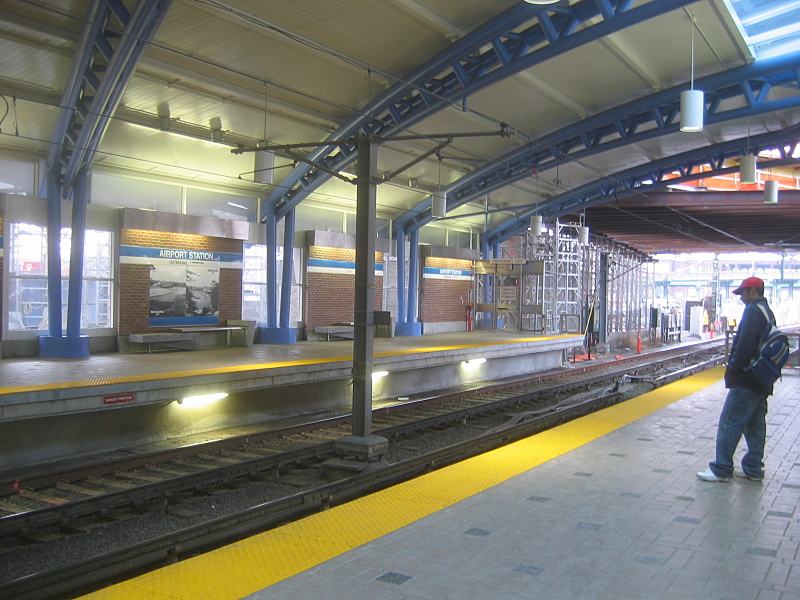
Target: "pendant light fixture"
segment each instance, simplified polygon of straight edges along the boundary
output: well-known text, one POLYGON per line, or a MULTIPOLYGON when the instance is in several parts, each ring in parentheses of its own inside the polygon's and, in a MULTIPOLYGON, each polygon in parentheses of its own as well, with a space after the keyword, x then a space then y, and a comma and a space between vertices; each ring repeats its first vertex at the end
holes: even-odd
POLYGON ((746 154, 742 155, 740 159, 740 182, 744 184, 749 184, 756 183, 757 163, 757 157, 751 154, 749 146, 750 126, 750 121, 748 117, 747 145, 746 148, 746 154))
POLYGON ((765 182, 764 191, 764 204, 777 204, 778 202, 779 191, 778 188, 778 181, 770 179, 765 182))
POLYGON ((530 227, 532 235, 537 236, 541 236, 543 229, 543 219, 541 215, 532 215, 530 223, 530 227))
MULTIPOLYGON (((273 151, 262 150, 254 153, 254 175, 253 173, 254 182, 258 183, 271 185, 273 182, 273 175, 275 159, 275 155, 273 151)), ((267 135, 268 125, 268 89, 265 84, 264 132, 263 139, 256 145, 259 147, 267 147, 269 143, 267 135)))
POLYGON ((436 154, 439 161, 438 188, 435 192, 431 193, 431 215, 435 218, 445 218, 447 209, 447 198, 446 193, 441 190, 441 163, 442 159, 441 154, 438 150, 436 154))
POLYGON ((555 4, 560 1, 558 0, 525 0, 525 2, 530 4, 537 5, 546 5, 555 4))
POLYGON ((704 91, 694 89, 694 17, 691 17, 692 28, 691 43, 691 58, 690 89, 681 92, 680 99, 680 130, 683 132, 697 132, 702 131, 704 123, 704 91))

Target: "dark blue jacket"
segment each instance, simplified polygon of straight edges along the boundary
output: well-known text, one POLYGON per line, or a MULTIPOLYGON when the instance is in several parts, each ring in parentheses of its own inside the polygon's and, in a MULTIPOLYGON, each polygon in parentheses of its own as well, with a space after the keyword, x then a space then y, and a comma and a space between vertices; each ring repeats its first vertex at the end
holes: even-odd
POLYGON ((746 305, 739 327, 730 350, 725 376, 726 388, 740 387, 766 394, 772 394, 772 386, 766 386, 750 373, 744 369, 757 354, 762 334, 768 323, 757 304, 762 304, 766 309, 768 314, 774 319, 773 315, 765 298, 762 297, 746 305))

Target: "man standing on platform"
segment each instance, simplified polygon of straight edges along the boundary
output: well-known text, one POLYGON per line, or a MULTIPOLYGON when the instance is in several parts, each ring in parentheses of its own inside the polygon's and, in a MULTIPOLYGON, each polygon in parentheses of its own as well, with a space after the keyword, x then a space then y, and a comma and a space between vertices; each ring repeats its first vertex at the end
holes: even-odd
POLYGON ((734 475, 759 482, 764 479, 763 458, 766 436, 767 397, 773 393, 772 387, 761 382, 745 368, 758 353, 762 334, 768 322, 758 305, 762 305, 771 319, 775 319, 763 295, 765 283, 759 277, 747 277, 733 293, 739 295, 745 306, 737 334, 732 344, 724 378, 728 393, 720 417, 716 441, 716 458, 705 471, 696 474, 699 479, 710 482, 730 482, 734 475), (733 456, 743 434, 748 450, 742 461, 742 470, 734 470, 733 456))

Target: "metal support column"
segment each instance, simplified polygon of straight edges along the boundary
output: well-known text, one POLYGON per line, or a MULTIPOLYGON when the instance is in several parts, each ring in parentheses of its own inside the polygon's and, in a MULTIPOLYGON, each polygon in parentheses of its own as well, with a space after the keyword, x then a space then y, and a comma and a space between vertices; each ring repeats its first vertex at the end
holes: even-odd
POLYGON ((76 177, 72 200, 72 224, 68 300, 67 331, 67 337, 77 339, 80 335, 83 271, 86 214, 88 199, 88 173, 82 168, 76 177))
MULTIPOLYGON (((258 327, 258 343, 292 344, 296 342, 296 329, 288 327, 288 307, 286 319, 287 327, 279 327, 278 320, 277 297, 277 217, 273 208, 266 211, 265 227, 266 231, 266 286, 267 304, 264 324, 258 327)), ((292 253, 290 249, 288 256, 289 260, 289 271, 288 282, 291 289, 291 262, 292 253)), ((293 218, 287 213, 285 227, 288 227, 291 220, 291 230, 294 230, 293 218)), ((287 255, 284 247, 284 274, 285 274, 287 255)), ((290 302, 291 290, 284 295, 290 302)), ((283 297, 282 295, 281 308, 281 317, 283 320, 283 297)), ((286 233, 284 240, 286 246, 286 233)))
POLYGON ((61 236, 61 191, 60 178, 57 171, 53 169, 48 169, 47 178, 47 256, 48 278, 48 331, 50 337, 57 338, 63 336, 62 325, 61 265, 61 254, 60 250, 61 236))
POLYGON ((337 440, 337 448, 348 454, 353 454, 360 459, 375 460, 388 451, 388 439, 372 435, 372 374, 374 330, 375 259, 377 148, 371 139, 360 133, 358 141, 355 287, 354 308, 353 382, 352 435, 337 440))
POLYGON ((294 237, 295 229, 295 218, 296 210, 292 209, 284 216, 284 241, 282 271, 280 312, 279 328, 290 328, 290 323, 292 288, 293 262, 294 237))
MULTIPOLYGON (((418 291, 419 269, 419 230, 415 229, 406 235, 409 242, 409 246, 407 254, 408 270, 407 286, 405 295, 406 301, 404 306, 405 314, 405 322, 396 324, 396 335, 413 336, 420 336, 422 333, 422 325, 418 320, 418 291)), ((402 268, 398 264, 398 269, 402 268)), ((401 288, 398 284, 398 290, 401 288)))
POLYGON ((397 314, 396 325, 404 325, 406 321, 406 238, 404 229, 398 229, 396 234, 397 278, 397 314))
POLYGON ((597 313, 598 321, 599 343, 607 343, 609 296, 608 292, 609 276, 609 268, 608 253, 603 252, 599 256, 598 278, 597 295, 597 313))

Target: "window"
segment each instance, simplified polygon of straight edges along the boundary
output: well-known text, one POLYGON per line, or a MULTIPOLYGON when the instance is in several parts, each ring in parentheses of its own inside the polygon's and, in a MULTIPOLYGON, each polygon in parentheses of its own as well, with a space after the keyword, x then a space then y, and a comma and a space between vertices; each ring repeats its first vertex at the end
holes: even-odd
MULTIPOLYGON (((47 232, 44 226, 21 223, 10 223, 8 239, 9 273, 8 331, 32 330, 39 331, 48 330, 47 287, 47 232)), ((85 231, 81 323, 81 329, 113 328, 113 271, 112 264, 113 236, 110 231, 87 230, 85 231)), ((62 325, 66 325, 69 267, 71 243, 71 229, 61 228, 62 325)))
MULTIPOLYGON (((265 245, 245 244, 243 254, 243 292, 242 309, 243 319, 256 321, 262 325, 266 320, 267 297, 266 288, 266 272, 267 250, 265 245)), ((293 255, 293 271, 292 294, 290 314, 290 326, 302 321, 302 250, 295 247, 293 255)), ((276 318, 280 319, 280 301, 282 274, 283 247, 278 246, 277 251, 277 296, 278 300, 276 318)))

